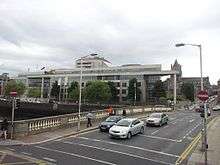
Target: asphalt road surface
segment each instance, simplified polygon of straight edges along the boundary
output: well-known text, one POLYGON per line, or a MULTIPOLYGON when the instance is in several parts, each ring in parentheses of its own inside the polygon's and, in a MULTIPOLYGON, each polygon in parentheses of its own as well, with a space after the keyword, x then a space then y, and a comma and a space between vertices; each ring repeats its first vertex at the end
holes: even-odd
POLYGON ((184 112, 174 112, 169 114, 169 124, 161 127, 146 127, 144 134, 139 134, 129 139, 122 140, 120 139, 111 139, 107 133, 100 132, 96 130, 76 136, 61 139, 37 145, 25 146, 12 146, 7 148, 17 153, 26 155, 49 162, 52 164, 71 165, 136 165, 134 164, 143 165, 159 165, 174 164, 193 139, 202 128, 202 119, 198 113, 186 111, 184 112))

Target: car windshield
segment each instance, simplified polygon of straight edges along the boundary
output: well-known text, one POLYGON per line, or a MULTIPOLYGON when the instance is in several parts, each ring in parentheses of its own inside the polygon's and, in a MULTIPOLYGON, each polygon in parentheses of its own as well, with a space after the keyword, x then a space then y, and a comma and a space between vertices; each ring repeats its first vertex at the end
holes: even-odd
POLYGON ((152 114, 151 113, 150 118, 161 118, 161 114, 152 114))
POLYGON ((112 117, 108 117, 106 120, 106 122, 114 122, 119 118, 115 116, 110 116, 112 117))
POLYGON ((121 120, 115 125, 120 126, 128 127, 129 126, 131 122, 127 120, 121 120))

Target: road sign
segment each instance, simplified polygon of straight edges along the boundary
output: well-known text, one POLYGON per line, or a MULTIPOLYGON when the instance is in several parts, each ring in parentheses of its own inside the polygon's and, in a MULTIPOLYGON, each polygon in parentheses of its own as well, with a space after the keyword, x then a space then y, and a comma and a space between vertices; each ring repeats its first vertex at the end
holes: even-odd
POLYGON ((209 97, 207 92, 205 91, 200 91, 199 93, 198 91, 197 97, 202 101, 206 101, 209 97))

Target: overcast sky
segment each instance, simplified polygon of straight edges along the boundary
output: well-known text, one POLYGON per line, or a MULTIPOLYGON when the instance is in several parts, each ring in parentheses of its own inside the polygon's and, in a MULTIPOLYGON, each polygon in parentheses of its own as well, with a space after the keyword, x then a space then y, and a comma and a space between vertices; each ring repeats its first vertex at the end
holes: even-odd
POLYGON ((9 72, 11 76, 29 69, 32 71, 40 70, 45 65, 47 69, 58 68, 73 68, 75 59, 91 53, 97 53, 101 56, 112 62, 113 66, 130 63, 151 64, 161 64, 164 70, 169 69, 176 58, 182 66, 183 76, 200 76, 199 63, 199 48, 188 46, 176 48, 175 44, 180 42, 189 43, 202 44, 204 76, 209 76, 212 84, 215 84, 220 77, 220 69, 219 69, 220 59, 220 0, 158 0, 107 0, 0 0, 0 73, 9 72))

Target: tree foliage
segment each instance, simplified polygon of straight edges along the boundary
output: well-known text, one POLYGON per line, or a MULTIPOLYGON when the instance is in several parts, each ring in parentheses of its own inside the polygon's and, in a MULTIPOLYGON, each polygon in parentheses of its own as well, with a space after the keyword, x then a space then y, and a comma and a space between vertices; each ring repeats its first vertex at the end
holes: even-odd
POLYGON ((60 85, 58 85, 58 81, 55 81, 52 85, 51 93, 51 97, 57 98, 58 99, 60 91, 60 85))
POLYGON ((77 101, 79 98, 79 86, 78 82, 74 81, 73 81, 68 89, 68 98, 73 99, 71 100, 77 101))
POLYGON ((160 80, 158 81, 156 81, 154 85, 154 87, 152 92, 153 98, 154 96, 157 100, 158 102, 162 96, 162 98, 165 98, 166 96, 166 92, 162 81, 160 80))
POLYGON ((135 101, 139 101, 140 101, 140 99, 141 91, 138 87, 137 79, 136 78, 132 78, 134 79, 129 80, 128 94, 127 96, 128 100, 130 100, 134 105, 135 101), (136 100, 135 99, 135 94, 136 96, 136 100))
POLYGON ((186 97, 185 98, 193 102, 194 100, 194 85, 191 83, 183 83, 181 89, 182 94, 186 97))
POLYGON ((87 85, 84 90, 84 94, 86 99, 90 102, 95 103, 100 102, 98 103, 108 102, 111 96, 111 92, 109 87, 107 83, 102 81, 94 81, 87 83, 87 85))
POLYGON ((28 97, 30 97, 39 98, 41 95, 41 89, 39 88, 30 88, 28 91, 28 97))
POLYGON ((6 95, 10 96, 10 92, 15 91, 16 91, 18 96, 20 96, 24 94, 26 88, 24 84, 21 82, 17 82, 14 80, 10 80, 7 84, 5 88, 5 95, 6 95))
POLYGON ((115 87, 114 82, 109 81, 107 82, 110 89, 111 95, 110 101, 113 102, 117 102, 118 100, 117 92, 117 88, 115 87))

